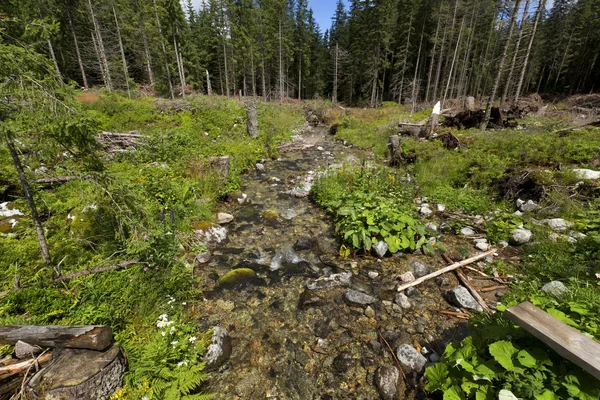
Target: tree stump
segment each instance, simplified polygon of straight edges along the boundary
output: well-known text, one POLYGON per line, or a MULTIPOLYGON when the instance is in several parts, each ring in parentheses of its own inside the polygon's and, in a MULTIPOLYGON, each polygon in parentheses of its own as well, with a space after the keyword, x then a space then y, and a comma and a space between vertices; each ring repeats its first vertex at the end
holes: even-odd
POLYGON ((123 350, 118 346, 113 346, 103 352, 90 350, 72 349, 61 350, 48 366, 42 369, 29 380, 26 386, 27 399, 78 400, 95 400, 104 399, 108 400, 115 391, 122 386, 123 377, 126 366, 126 360, 123 350))
POLYGON ((467 98, 466 96, 465 108, 470 111, 474 111, 476 110, 475 103, 475 98, 472 96, 468 96, 467 98))
POLYGON ((208 161, 211 167, 219 176, 225 180, 228 178, 230 171, 230 156, 222 156, 220 157, 208 157, 208 161))
POLYGON ((441 103, 438 101, 435 105, 431 114, 426 124, 424 133, 426 138, 430 138, 438 124, 440 113, 441 115, 441 103))
POLYGON ((388 148, 390 152, 390 165, 395 166, 399 166, 402 162, 402 150, 400 140, 398 135, 393 135, 388 138, 388 148))
POLYGON ((254 138, 258 137, 259 133, 258 116, 257 112, 256 105, 252 103, 246 104, 246 112, 247 120, 246 118, 247 127, 247 131, 248 135, 254 138))

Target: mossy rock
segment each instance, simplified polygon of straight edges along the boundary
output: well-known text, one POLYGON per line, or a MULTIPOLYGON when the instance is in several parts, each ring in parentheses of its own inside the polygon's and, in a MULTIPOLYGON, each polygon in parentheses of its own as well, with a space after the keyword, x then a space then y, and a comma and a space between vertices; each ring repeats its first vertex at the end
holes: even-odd
POLYGON ((280 219, 280 214, 273 210, 266 210, 261 213, 261 217, 267 220, 268 221, 275 221, 279 219, 280 219))
POLYGON ((15 216, 16 217, 10 217, 0 220, 0 234, 8 234, 13 232, 14 230, 13 224, 15 220, 17 221, 20 219, 15 216))
POLYGON ((239 268, 230 271, 218 279, 217 284, 220 287, 230 287, 239 284, 254 280, 256 277, 255 271, 249 268, 239 268))
POLYGON ((87 208, 80 212, 71 214, 72 218, 70 225, 70 231, 75 237, 82 238, 93 236, 98 232, 99 227, 100 217, 98 211, 94 208, 87 208))
POLYGON ((192 224, 193 229, 196 230, 206 230, 210 228, 215 225, 212 222, 208 221, 197 221, 192 224))

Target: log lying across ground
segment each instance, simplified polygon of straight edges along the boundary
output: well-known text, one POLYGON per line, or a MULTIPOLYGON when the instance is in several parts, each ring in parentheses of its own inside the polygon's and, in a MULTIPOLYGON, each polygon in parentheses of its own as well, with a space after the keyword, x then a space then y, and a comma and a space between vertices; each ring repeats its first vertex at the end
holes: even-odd
POLYGON ((55 347, 85 349, 98 350, 103 350, 110 346, 113 342, 112 330, 110 326, 96 326, 90 325, 72 326, 68 326, 48 325, 50 326, 0 326, 0 345, 8 344, 15 345, 19 340, 29 344, 46 347, 55 347))

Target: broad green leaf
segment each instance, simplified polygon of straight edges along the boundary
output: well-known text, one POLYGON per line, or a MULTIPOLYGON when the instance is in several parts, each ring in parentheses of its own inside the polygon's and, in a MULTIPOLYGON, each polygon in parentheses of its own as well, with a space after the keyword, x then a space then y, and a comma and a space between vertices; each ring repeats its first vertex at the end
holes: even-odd
POLYGON ((501 371, 498 371, 499 367, 499 366, 494 364, 493 360, 489 360, 477 366, 475 369, 476 374, 481 375, 491 380, 491 379, 495 379, 497 376, 501 371))
POLYGON ((544 393, 536 395, 535 396, 535 400, 560 400, 560 397, 555 394, 549 390, 545 390, 544 393))
POLYGON ((573 303, 569 303, 570 310, 580 315, 584 316, 592 314, 591 310, 589 308, 586 304, 582 303, 571 302, 573 303))
POLYGON ((570 326, 577 328, 579 327, 579 324, 567 316, 566 314, 561 311, 554 308, 550 308, 546 310, 546 312, 551 315, 570 326))
POLYGON ((465 396, 460 387, 457 386, 453 386, 448 389, 444 391, 443 400, 466 400, 465 396))
POLYGON ((536 366, 537 365, 537 361, 535 357, 526 350, 524 349, 517 354, 517 357, 520 363, 524 366, 528 368, 532 368, 536 366))
POLYGON ((465 381, 461 383, 461 387, 464 392, 466 393, 468 398, 472 396, 472 394, 476 392, 480 385, 478 383, 470 381, 465 381))
POLYGON ((352 244, 354 248, 359 249, 360 247, 360 243, 358 235, 355 232, 352 236, 352 244))
POLYGON ((519 400, 512 392, 508 390, 502 389, 501 391, 500 389, 498 400, 519 400))
POLYGON ((427 380, 426 389, 431 392, 438 390, 442 390, 446 387, 448 378, 448 370, 446 364, 441 362, 433 365, 427 368, 424 375, 427 380))
POLYGON ((493 395, 493 390, 490 385, 485 385, 479 387, 475 395, 475 399, 478 400, 494 400, 493 395))
POLYGON ((512 357, 519 351, 511 342, 505 341, 499 341, 489 345, 489 349, 490 353, 498 363, 508 371, 521 373, 525 371, 514 364, 512 357))

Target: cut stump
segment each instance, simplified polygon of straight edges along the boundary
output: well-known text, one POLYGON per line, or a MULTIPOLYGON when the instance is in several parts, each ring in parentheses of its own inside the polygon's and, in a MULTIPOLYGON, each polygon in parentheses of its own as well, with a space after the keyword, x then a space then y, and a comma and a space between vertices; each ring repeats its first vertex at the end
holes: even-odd
POLYGON ((116 345, 103 352, 77 349, 65 349, 60 351, 50 364, 32 377, 26 385, 27 399, 78 400, 108 400, 113 393, 122 386, 123 378, 126 367, 126 359, 122 348, 116 345))

